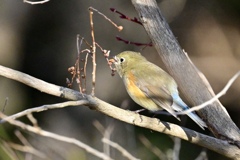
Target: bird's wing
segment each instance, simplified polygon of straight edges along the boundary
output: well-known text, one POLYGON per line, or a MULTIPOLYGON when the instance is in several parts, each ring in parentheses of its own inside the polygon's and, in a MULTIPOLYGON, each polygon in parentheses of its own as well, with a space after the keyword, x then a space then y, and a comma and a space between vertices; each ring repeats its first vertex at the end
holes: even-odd
POLYGON ((153 86, 141 85, 140 86, 142 87, 139 87, 144 93, 147 97, 151 98, 153 102, 170 113, 171 114, 178 119, 179 119, 175 113, 174 109, 171 107, 173 103, 173 101, 172 97, 166 89, 153 86))
MULTIPOLYGON (((156 72, 156 70, 153 70, 155 71, 149 74, 155 76, 149 76, 143 75, 142 76, 143 72, 139 72, 136 70, 135 70, 131 73, 135 76, 133 77, 141 77, 141 80, 140 78, 136 79, 136 83, 139 89, 149 98, 156 104, 160 107, 166 110, 171 114, 178 119, 173 108, 171 107, 173 103, 173 98, 166 84, 166 75, 163 76, 165 77, 161 77, 162 74, 165 74, 165 72, 164 71, 160 73, 156 72)), ((150 72, 152 71, 151 68, 145 68, 150 72)))

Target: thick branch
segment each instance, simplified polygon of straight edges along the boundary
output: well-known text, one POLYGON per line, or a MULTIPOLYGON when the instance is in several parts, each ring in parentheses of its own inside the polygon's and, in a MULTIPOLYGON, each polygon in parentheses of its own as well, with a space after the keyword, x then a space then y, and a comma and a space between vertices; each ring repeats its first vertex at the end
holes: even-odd
POLYGON ((5 77, 11 79, 18 81, 36 89, 51 95, 62 97, 66 99, 73 100, 86 100, 89 107, 109 116, 114 118, 125 122, 131 124, 141 127, 150 129, 159 132, 174 136, 209 149, 234 159, 240 159, 240 150, 234 145, 229 144, 225 141, 221 140, 205 135, 199 133, 192 130, 181 127, 177 125, 165 122, 161 122, 155 118, 151 118, 144 116, 138 114, 134 112, 124 110, 107 103, 95 97, 88 95, 82 94, 79 92, 63 87, 48 83, 28 75, 2 66, 0 64, 0 75, 5 77))
MULTIPOLYGON (((189 101, 189 102, 195 106, 207 101, 211 99, 214 95, 213 91, 205 77, 200 73, 192 63, 188 57, 181 48, 178 43, 170 28, 160 11, 155 0, 132 0, 133 5, 138 13, 144 27, 146 31, 153 43, 157 51, 171 74, 177 82, 181 90, 189 101)), ((207 123, 208 127, 217 138, 223 139, 235 144, 240 147, 240 131, 231 119, 225 109, 218 100, 213 103, 207 107, 199 111, 198 112, 203 119, 207 123)))

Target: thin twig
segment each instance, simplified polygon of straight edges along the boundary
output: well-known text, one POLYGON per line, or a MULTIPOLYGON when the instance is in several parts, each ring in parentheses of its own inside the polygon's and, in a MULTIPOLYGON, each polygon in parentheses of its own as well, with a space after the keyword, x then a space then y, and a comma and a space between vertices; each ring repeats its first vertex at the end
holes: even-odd
POLYGON ((205 148, 203 151, 202 149, 202 151, 195 160, 208 160, 208 158, 207 153, 205 148))
POLYGON ((92 43, 92 63, 93 67, 92 76, 92 91, 91 95, 93 96, 95 95, 95 91, 96 75, 96 64, 97 66, 96 61, 96 51, 95 38, 94 33, 93 18, 93 12, 91 8, 89 8, 90 20, 91 31, 92 43))
POLYGON ((69 106, 74 106, 85 105, 89 103, 88 101, 84 100, 80 100, 78 101, 71 101, 60 103, 48 105, 45 105, 33 108, 27 109, 23 111, 22 111, 10 116, 8 116, 1 120, 0 123, 6 122, 7 121, 11 119, 15 119, 26 115, 30 113, 39 112, 45 111, 50 109, 63 108, 69 106))
POLYGON ((172 157, 173 155, 172 159, 175 160, 179 160, 179 156, 181 147, 181 139, 177 137, 173 137, 174 145, 173 149, 173 153, 172 157))
POLYGON ((109 59, 110 54, 110 50, 106 50, 101 47, 97 42, 96 45, 98 47, 99 47, 102 52, 103 53, 106 60, 110 69, 111 69, 112 73, 111 75, 114 76, 116 71, 116 69, 112 67, 113 62, 110 60, 109 59))
POLYGON ((82 42, 84 41, 87 45, 89 45, 87 41, 82 37, 78 34, 77 37, 76 44, 77 42, 77 57, 76 61, 74 65, 74 67, 72 67, 68 68, 68 70, 72 75, 71 81, 70 83, 68 79, 67 78, 67 83, 70 88, 73 85, 74 79, 76 80, 79 88, 80 94, 81 92, 83 96, 83 94, 86 90, 86 73, 85 71, 82 75, 81 72, 82 70, 86 69, 86 65, 84 65, 84 69, 83 69, 80 67, 81 57, 81 53, 87 52, 87 54, 91 52, 90 51, 89 49, 85 49, 81 51, 82 42), (83 85, 84 84, 85 84, 85 89, 83 85), (84 83, 83 82, 82 79, 84 79, 84 83), (80 39, 81 38, 81 41, 80 39))
POLYGON ((109 140, 110 139, 103 138, 102 141, 103 143, 107 143, 108 144, 119 151, 121 154, 122 152, 122 155, 130 160, 139 160, 139 159, 131 155, 128 151, 118 144, 109 140))
POLYGON ((92 45, 83 37, 79 34, 78 33, 79 38, 80 36, 81 38, 87 46, 91 49, 92 47, 92 45))
POLYGON ((139 19, 138 21, 138 18, 134 17, 133 19, 131 18, 130 18, 122 13, 118 11, 114 8, 110 8, 111 11, 116 13, 120 15, 120 18, 128 20, 138 24, 142 25, 142 21, 141 23, 139 19))
POLYGON ((116 39, 119 41, 121 41, 125 43, 126 44, 132 44, 137 46, 141 46, 148 47, 146 46, 152 47, 153 46, 152 42, 146 43, 142 43, 129 41, 122 38, 118 36, 116 36, 116 39))
POLYGON ((33 147, 21 145, 14 143, 10 142, 6 143, 12 148, 16 150, 21 151, 26 153, 30 153, 43 159, 47 158, 46 157, 45 154, 44 154, 41 152, 33 148, 33 147))
MULTIPOLYGON (((86 53, 85 60, 83 58, 81 61, 84 61, 84 63, 83 68, 79 68, 78 67, 77 73, 78 71, 78 76, 79 82, 78 80, 79 86, 80 91, 81 89, 81 93, 86 93, 87 91, 86 85, 87 81, 86 76, 87 78, 87 69, 88 57, 91 52, 89 49, 85 49, 80 52, 81 53, 87 52, 86 53), (83 70, 83 74, 80 74, 80 71, 83 70), (81 80, 82 79, 84 80, 81 80)), ((79 67, 80 67, 80 63, 79 63, 79 67)), ((80 60, 79 58, 79 61, 77 61, 80 62, 80 60)))
POLYGON ((86 93, 86 89, 87 83, 86 79, 87 75, 87 66, 88 58, 90 51, 86 53, 84 65, 84 69, 82 70, 84 70, 83 75, 84 73, 83 77, 84 75, 84 91, 83 89, 84 92, 82 93, 86 93))
POLYGON ((5 140, 1 139, 0 138, 1 145, 0 146, 7 155, 11 160, 20 160, 20 159, 16 153, 15 150, 12 149, 5 140))
POLYGON ((82 37, 78 34, 77 37, 77 51, 78 55, 77 56, 79 60, 80 58, 80 53, 83 40, 83 37, 82 37), (79 41, 80 38, 81 37, 81 41, 80 39, 79 41))
POLYGON ((37 119, 35 119, 33 115, 31 114, 33 113, 28 113, 27 116, 30 121, 33 125, 34 127, 39 128, 38 124, 37 119))
POLYGON ((103 137, 104 135, 105 127, 97 120, 96 119, 93 123, 94 127, 102 134, 103 137))
POLYGON ((77 80, 78 80, 78 84, 80 92, 83 93, 82 90, 82 85, 81 76, 80 61, 80 57, 81 49, 83 38, 80 39, 82 40, 79 40, 80 36, 81 35, 77 35, 77 54, 78 52, 77 56, 77 60, 75 65, 77 77, 78 77, 77 80))
POLYGON ((32 146, 28 141, 19 130, 16 130, 14 133, 18 138, 21 142, 23 144, 26 146, 32 146))
MULTIPOLYGON (((31 156, 31 158, 33 154, 34 155, 40 157, 41 159, 45 159, 47 158, 45 154, 39 151, 32 147, 32 146, 27 140, 21 133, 19 130, 16 130, 14 133, 22 143, 23 144, 25 145, 23 146, 21 146, 21 145, 10 142, 4 142, 3 144, 6 148, 6 145, 8 150, 7 150, 4 148, 3 148, 6 152, 10 154, 9 151, 9 150, 11 151, 11 155, 8 156, 12 156, 10 157, 15 156, 17 155, 13 152, 13 150, 12 149, 21 151, 26 153, 25 157, 27 156, 31 156)), ((16 160, 20 158, 18 158, 13 158, 13 160, 16 160)))
POLYGON ((51 0, 44 0, 36 2, 34 2, 27 0, 23 0, 24 3, 27 3, 33 5, 46 3, 50 1, 51 0))
MULTIPOLYGON (((34 149, 35 150, 33 147, 27 140, 19 130, 16 130, 14 133, 22 143, 23 144, 25 145, 23 146, 27 146, 34 149)), ((32 160, 33 154, 27 152, 25 155, 25 160, 32 160)), ((45 159, 48 159, 50 158, 47 158, 45 154, 43 153, 42 153, 45 157, 45 159)))
POLYGON ((121 26, 119 26, 110 19, 105 15, 104 14, 100 12, 96 9, 92 7, 88 7, 90 8, 88 9, 96 12, 100 15, 102 16, 113 25, 120 31, 124 28, 121 26))
MULTIPOLYGON (((111 136, 114 130, 114 124, 113 123, 109 125, 108 125, 106 129, 104 131, 104 138, 110 140, 111 138, 111 136)), ((110 156, 110 145, 108 143, 104 143, 104 147, 103 145, 105 153, 108 153, 106 154, 110 156)))
POLYGON ((227 90, 230 88, 233 83, 240 75, 240 71, 238 71, 228 82, 224 88, 221 90, 223 91, 221 91, 211 99, 201 104, 202 105, 195 106, 189 109, 179 112, 175 113, 178 115, 184 115, 189 113, 195 111, 199 110, 205 107, 210 104, 211 104, 219 98, 225 94, 226 94, 227 90))
POLYGON ((8 99, 9 101, 8 97, 6 97, 3 108, 2 109, 3 114, 4 113, 7 105, 8 103, 8 99))
MULTIPOLYGON (((98 121, 97 120, 93 122, 93 124, 102 135, 104 138, 109 139, 110 139, 112 133, 114 128, 114 125, 112 124, 110 125, 106 128, 98 121)), ((110 148, 109 144, 105 143, 104 143, 103 147, 104 153, 110 156, 110 148)))

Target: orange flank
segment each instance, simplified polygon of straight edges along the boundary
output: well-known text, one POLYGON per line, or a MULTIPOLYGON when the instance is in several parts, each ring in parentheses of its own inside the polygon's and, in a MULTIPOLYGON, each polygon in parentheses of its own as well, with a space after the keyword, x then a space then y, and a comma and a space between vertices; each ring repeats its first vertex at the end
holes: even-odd
POLYGON ((130 96, 136 103, 145 108, 147 108, 153 111, 157 111, 161 109, 161 107, 154 103, 151 98, 148 98, 146 94, 140 89, 140 87, 136 85, 136 83, 135 76, 130 72, 126 74, 126 79, 125 83, 127 91, 130 96))
POLYGON ((127 77, 128 80, 126 84, 128 89, 128 92, 132 95, 133 95, 138 98, 146 98, 145 94, 142 92, 136 84, 136 83, 134 75, 130 72, 127 77))

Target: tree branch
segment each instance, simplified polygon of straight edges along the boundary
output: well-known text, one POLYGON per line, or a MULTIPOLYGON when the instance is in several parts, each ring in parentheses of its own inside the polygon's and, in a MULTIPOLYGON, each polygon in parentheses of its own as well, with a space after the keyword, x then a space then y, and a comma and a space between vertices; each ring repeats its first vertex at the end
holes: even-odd
POLYGON ((45 105, 37 107, 31 108, 25 110, 12 115, 2 119, 1 121, 0 119, 0 123, 3 123, 10 119, 16 119, 20 117, 25 116, 31 113, 38 112, 47 111, 45 110, 53 109, 62 108, 71 106, 75 106, 86 105, 88 104, 88 101, 84 100, 81 100, 77 101, 71 101, 60 103, 49 105, 45 105))
MULTIPOLYGON (((142 23, 146 31, 153 43, 158 53, 162 59, 165 65, 171 74, 178 83, 181 90, 186 97, 192 105, 196 106, 213 98, 214 97, 214 93, 208 82, 202 73, 196 68, 188 57, 186 53, 182 50, 177 41, 165 19, 162 15, 160 10, 155 0, 132 0, 132 3, 138 13, 142 23)), ((215 136, 221 139, 226 140, 240 147, 240 130, 231 119, 226 110, 218 100, 210 104, 201 110, 197 111, 203 119, 207 124, 209 129, 215 136)))
POLYGON ((211 99, 197 106, 193 106, 192 108, 179 112, 176 113, 176 115, 185 115, 191 112, 200 110, 207 106, 208 105, 212 104, 213 102, 217 100, 222 96, 225 94, 226 94, 227 90, 230 88, 233 83, 240 75, 240 71, 238 71, 228 82, 226 86, 216 95, 211 99))
POLYGON ((0 75, 5 77, 11 79, 18 81, 38 90, 45 93, 59 97, 71 100, 82 100, 87 101, 87 105, 90 109, 94 109, 104 114, 124 122, 152 130, 162 133, 177 137, 195 144, 205 147, 218 153, 234 159, 240 159, 240 150, 234 145, 227 143, 227 141, 220 140, 213 137, 208 136, 180 126, 166 122, 162 122, 155 118, 150 118, 131 111, 127 111, 120 108, 116 107, 101 100, 96 97, 92 97, 91 95, 82 94, 79 92, 63 87, 48 83, 44 81, 38 79, 26 74, 0 65, 0 75))

